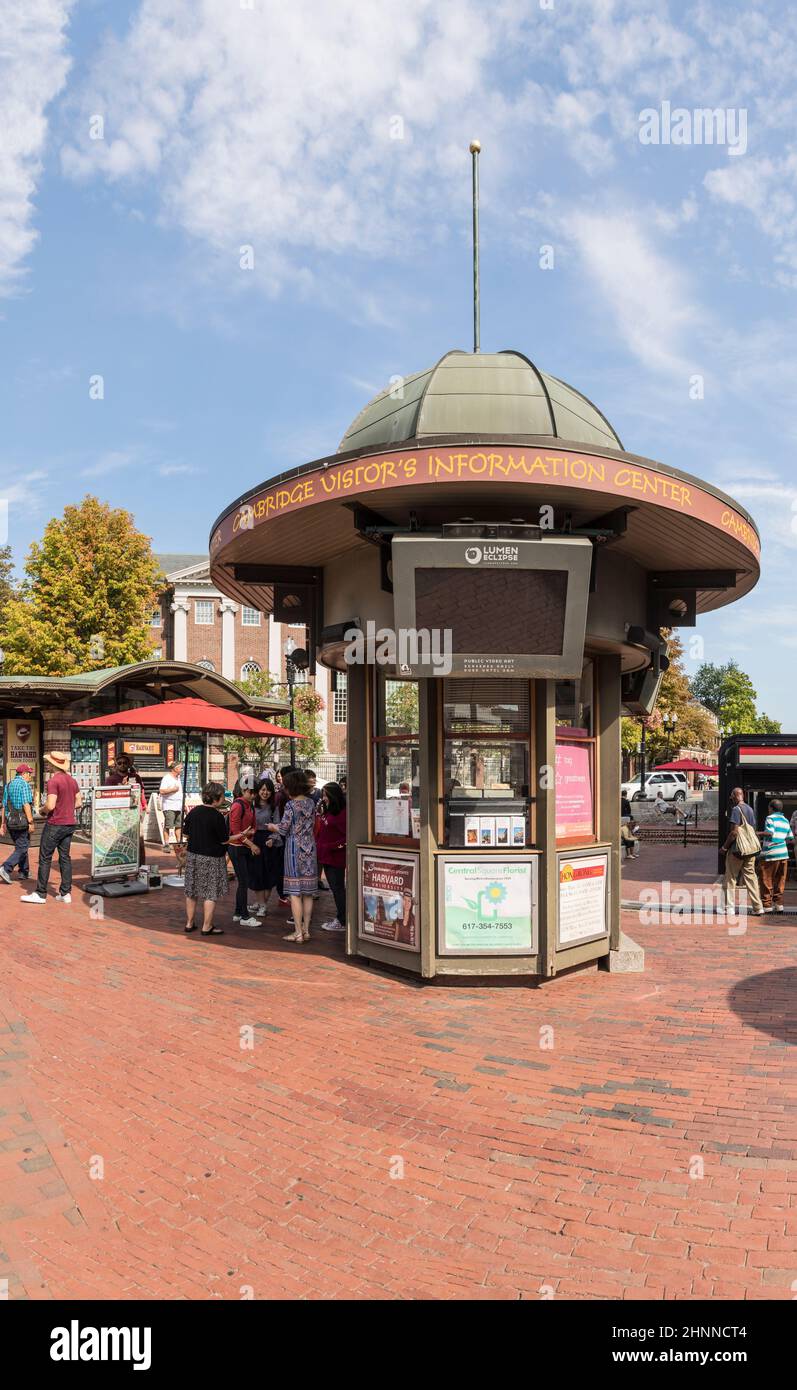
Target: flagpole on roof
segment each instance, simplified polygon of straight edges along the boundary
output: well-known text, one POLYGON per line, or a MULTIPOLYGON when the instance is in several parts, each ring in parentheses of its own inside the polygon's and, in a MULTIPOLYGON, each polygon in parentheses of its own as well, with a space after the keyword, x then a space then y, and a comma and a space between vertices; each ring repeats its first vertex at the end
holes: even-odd
POLYGON ((478 161, 481 148, 480 141, 472 140, 469 147, 472 158, 472 192, 473 214, 473 299, 474 321, 474 353, 480 353, 480 292, 479 269, 479 168, 478 161))

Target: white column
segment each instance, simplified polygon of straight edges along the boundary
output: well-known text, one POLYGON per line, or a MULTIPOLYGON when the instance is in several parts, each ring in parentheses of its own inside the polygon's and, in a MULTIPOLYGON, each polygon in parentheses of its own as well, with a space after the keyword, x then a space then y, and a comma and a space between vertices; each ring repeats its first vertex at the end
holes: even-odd
POLYGON ((329 668, 316 664, 314 672, 315 680, 315 689, 324 699, 325 707, 319 716, 319 730, 323 739, 323 754, 324 758, 329 752, 329 728, 332 718, 332 712, 330 704, 333 698, 333 693, 331 689, 331 673, 329 668))
POLYGON ((171 611, 174 616, 173 633, 173 660, 187 661, 187 617, 189 609, 189 602, 185 599, 175 599, 171 605, 171 611))
POLYGON ((269 614, 268 621, 268 670, 276 680, 282 680, 282 628, 280 624, 274 621, 273 616, 269 614))
POLYGON ((235 615, 238 610, 238 605, 228 599, 221 599, 220 608, 222 616, 222 667, 221 674, 231 680, 237 679, 235 641, 235 615))

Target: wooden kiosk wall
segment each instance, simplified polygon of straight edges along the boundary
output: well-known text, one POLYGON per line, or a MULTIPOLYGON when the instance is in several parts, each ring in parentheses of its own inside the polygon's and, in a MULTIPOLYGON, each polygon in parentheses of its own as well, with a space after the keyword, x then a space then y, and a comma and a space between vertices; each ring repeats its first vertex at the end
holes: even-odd
MULTIPOLYGON (((558 894, 555 791, 540 789, 533 777, 534 845, 524 853, 538 853, 539 953, 525 956, 442 957, 437 951, 437 856, 450 851, 437 840, 440 817, 438 764, 442 754, 439 711, 442 683, 432 679, 419 682, 419 780, 420 802, 419 889, 420 952, 406 950, 358 936, 359 898, 358 847, 387 848, 372 837, 373 784, 371 670, 366 666, 351 667, 348 676, 348 886, 347 954, 388 964, 430 979, 438 975, 551 977, 565 970, 598 960, 619 944, 620 876, 620 659, 615 655, 595 656, 596 812, 596 839, 584 845, 609 851, 609 937, 556 950, 556 918, 558 894)), ((534 681, 531 754, 536 769, 554 766, 556 742, 555 681, 534 681)))

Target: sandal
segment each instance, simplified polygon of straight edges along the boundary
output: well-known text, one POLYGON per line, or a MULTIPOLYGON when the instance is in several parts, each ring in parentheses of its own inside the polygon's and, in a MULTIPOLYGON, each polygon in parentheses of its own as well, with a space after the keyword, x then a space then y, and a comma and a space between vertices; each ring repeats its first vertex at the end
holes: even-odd
POLYGON ((201 932, 202 935, 217 935, 224 934, 224 929, 214 925, 210 928, 206 930, 203 928, 201 932))
POLYGON ((284 940, 289 941, 301 942, 303 939, 301 935, 294 932, 283 937, 284 940))
POLYGON ((191 923, 190 925, 186 925, 183 929, 185 933, 190 933, 196 931, 197 929, 196 923, 191 923))

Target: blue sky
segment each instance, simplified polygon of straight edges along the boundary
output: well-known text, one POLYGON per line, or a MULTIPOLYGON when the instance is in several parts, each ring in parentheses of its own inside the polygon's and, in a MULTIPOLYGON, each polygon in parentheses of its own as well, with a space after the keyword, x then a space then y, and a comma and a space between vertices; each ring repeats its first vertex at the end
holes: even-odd
POLYGON ((626 0, 495 0, 406 0, 398 7, 366 0, 138 0, 28 0, 0 15, 0 108, 5 136, 0 165, 0 494, 9 501, 9 538, 19 561, 50 516, 88 491, 131 510, 158 550, 201 551, 218 512, 249 485, 333 449, 364 401, 396 375, 426 368, 450 347, 471 347, 469 139, 482 139, 482 349, 517 348, 597 401, 630 450, 698 474, 728 491, 751 511, 762 531, 764 574, 751 597, 699 623, 707 661, 735 659, 752 675, 762 707, 792 730, 797 641, 790 590, 797 546, 794 385, 797 380, 797 14, 780 3, 655 4, 626 0), (730 110, 743 143, 643 144, 640 111, 673 108, 730 110), (539 268, 543 244, 554 246, 554 269, 539 268), (240 247, 254 247, 254 270, 240 268, 240 247), (104 399, 90 399, 90 377, 103 376, 104 399), (703 377, 703 399, 689 395, 695 375, 703 377))

